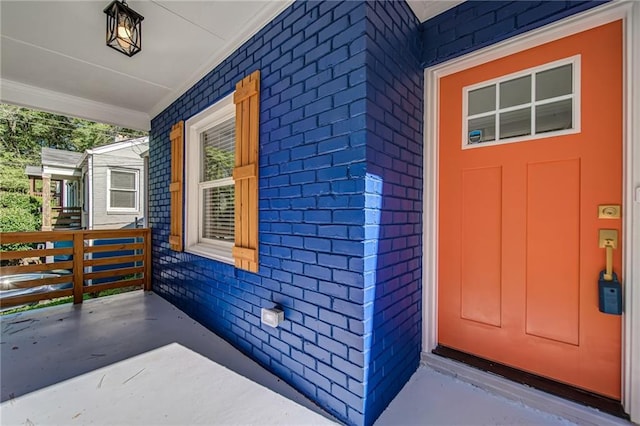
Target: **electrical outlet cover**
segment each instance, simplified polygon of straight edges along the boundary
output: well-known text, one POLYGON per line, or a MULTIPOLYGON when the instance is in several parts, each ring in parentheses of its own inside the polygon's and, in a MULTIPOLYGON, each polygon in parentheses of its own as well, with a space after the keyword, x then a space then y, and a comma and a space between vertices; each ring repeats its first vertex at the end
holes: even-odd
POLYGON ((276 308, 261 308, 261 323, 262 323, 271 327, 276 327, 284 321, 284 311, 280 309, 276 308))

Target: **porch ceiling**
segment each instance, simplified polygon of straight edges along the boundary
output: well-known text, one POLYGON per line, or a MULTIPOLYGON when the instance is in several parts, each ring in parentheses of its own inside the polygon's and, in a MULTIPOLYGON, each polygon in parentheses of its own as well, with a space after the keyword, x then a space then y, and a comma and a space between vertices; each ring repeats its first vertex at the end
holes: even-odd
MULTIPOLYGON (((105 46, 105 15, 102 10, 110 1, 39 1, 1 0, 0 5, 1 56, 0 61, 0 101, 139 129, 148 129, 150 120, 269 21, 291 4, 293 0, 247 1, 209 1, 131 0, 129 6, 144 16, 142 52, 130 58, 105 46)), ((409 0, 409 4, 422 21, 460 3, 455 1, 409 0)))
POLYGON ((105 45, 105 15, 102 11, 110 1, 24 1, 2 0, 0 4, 1 60, 0 72, 2 87, 0 98, 3 102, 33 107, 141 129, 149 129, 149 119, 158 113, 220 61, 290 4, 292 0, 264 1, 204 1, 130 0, 129 6, 144 16, 143 26, 142 51, 130 59, 105 45))

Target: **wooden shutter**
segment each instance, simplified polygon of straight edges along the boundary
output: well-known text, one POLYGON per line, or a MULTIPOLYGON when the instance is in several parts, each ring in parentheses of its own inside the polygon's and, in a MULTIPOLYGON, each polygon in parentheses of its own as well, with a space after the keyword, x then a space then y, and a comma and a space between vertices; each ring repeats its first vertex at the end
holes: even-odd
POLYGON ((172 126, 170 134, 171 148, 171 180, 169 189, 171 197, 170 234, 169 239, 170 248, 175 251, 182 251, 183 249, 183 188, 183 163, 184 145, 183 141, 184 129, 184 122, 181 121, 172 126))
POLYGON ((260 72, 256 71, 237 83, 234 98, 236 106, 236 157, 233 175, 235 182, 235 245, 232 251, 236 267, 254 272, 258 272, 258 160, 259 110, 260 72))

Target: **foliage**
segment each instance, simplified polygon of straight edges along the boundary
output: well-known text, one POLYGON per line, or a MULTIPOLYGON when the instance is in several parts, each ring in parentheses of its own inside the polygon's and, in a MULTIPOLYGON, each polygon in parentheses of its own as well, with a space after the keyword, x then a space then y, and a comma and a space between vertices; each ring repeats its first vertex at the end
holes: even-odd
MULTIPOLYGON (((15 232, 36 231, 41 228, 41 199, 20 193, 4 192, 0 194, 0 232, 15 232)), ((4 251, 25 250, 31 248, 31 244, 0 244, 0 250, 4 251)))
POLYGON ((18 207, 3 207, 0 211, 0 232, 9 232, 36 231, 39 227, 39 222, 36 217, 32 215, 29 211, 18 207))
POLYGON ((7 152, 17 158, 27 158, 34 164, 38 164, 40 149, 46 147, 81 152, 86 149, 115 142, 116 136, 122 136, 129 138, 144 136, 146 132, 138 131, 76 118, 23 108, 10 105, 0 104, 0 140, 3 152, 7 152))
POLYGON ((212 146, 204 146, 205 164, 205 169, 206 175, 204 180, 209 181, 228 177, 232 176, 235 160, 235 156, 234 152, 222 149, 212 146))
POLYGON ((69 137, 72 129, 68 117, 60 120, 53 114, 6 105, 2 105, 0 112, 0 139, 3 150, 10 153, 18 158, 35 158, 39 152, 41 147, 46 146, 63 149, 71 149, 71 144, 69 137))
MULTIPOLYGON (((81 152, 91 148, 111 143, 113 143, 115 139, 119 134, 118 127, 100 123, 95 123, 77 119, 72 119, 75 126, 71 136, 71 140, 74 146, 74 150, 81 152)), ((133 137, 144 135, 144 133, 139 132, 127 131, 133 137)))
POLYGON ((25 168, 28 164, 32 164, 28 158, 23 158, 17 157, 13 154, 7 151, 0 151, 0 191, 5 191, 25 193, 28 192, 29 186, 29 181, 25 173, 25 168))
POLYGON ((42 202, 40 198, 21 193, 9 192, 0 192, 0 208, 19 208, 27 211, 34 216, 39 216, 41 212, 42 202))

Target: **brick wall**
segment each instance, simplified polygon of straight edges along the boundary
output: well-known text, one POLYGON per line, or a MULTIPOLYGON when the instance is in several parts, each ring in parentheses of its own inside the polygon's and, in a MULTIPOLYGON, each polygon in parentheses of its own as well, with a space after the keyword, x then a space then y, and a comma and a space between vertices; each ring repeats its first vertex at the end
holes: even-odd
POLYGON ((607 2, 604 1, 522 1, 467 1, 427 21, 422 24, 422 39, 423 47, 422 60, 425 67, 431 66, 501 41, 607 2))
POLYGON ((296 2, 259 32, 152 121, 150 152, 150 219, 153 232, 154 290, 308 396, 341 420, 351 424, 363 424, 366 379, 364 285, 364 250, 366 146, 365 18, 366 6, 363 2, 296 2), (168 249, 170 146, 168 136, 171 124, 189 118, 231 92, 236 82, 256 69, 261 69, 259 217, 260 267, 257 274, 240 271, 232 266, 185 253, 176 253, 168 249), (276 304, 284 308, 286 321, 276 330, 260 324, 260 309, 276 304))
POLYGON ((422 300, 421 288, 422 260, 422 214, 423 114, 424 72, 420 64, 419 23, 405 2, 369 2, 367 12, 368 24, 367 31, 367 118, 368 132, 367 136, 366 223, 365 284, 367 325, 371 330, 366 406, 366 422, 370 423, 379 415, 405 384, 419 364, 421 346, 422 300))

